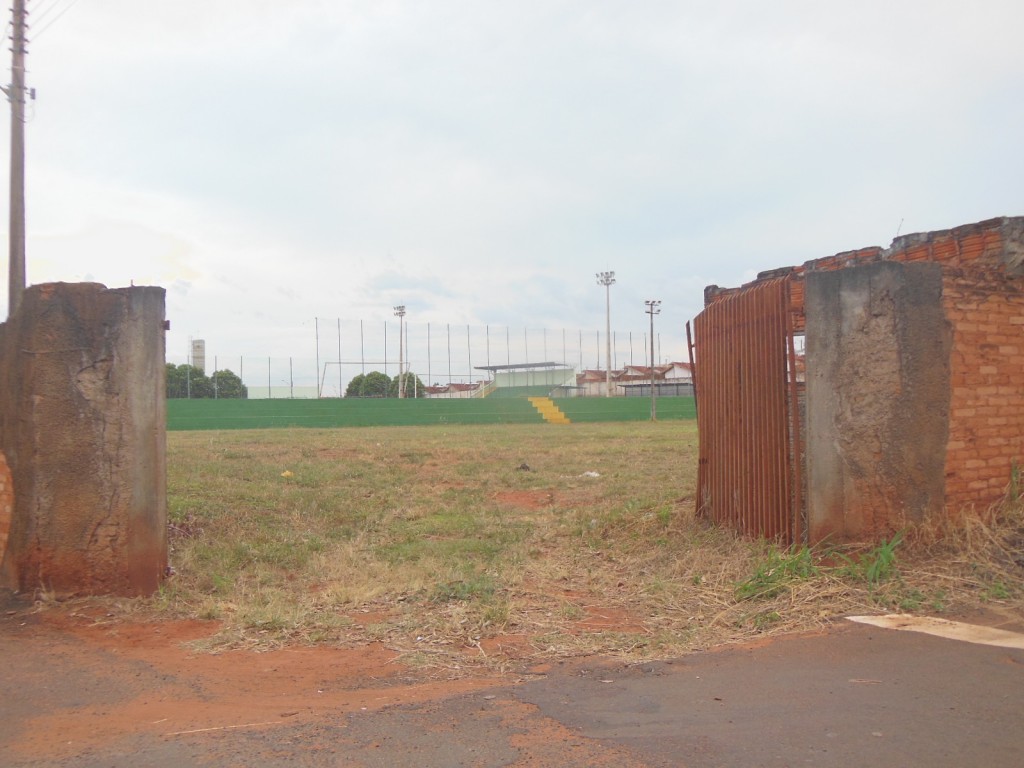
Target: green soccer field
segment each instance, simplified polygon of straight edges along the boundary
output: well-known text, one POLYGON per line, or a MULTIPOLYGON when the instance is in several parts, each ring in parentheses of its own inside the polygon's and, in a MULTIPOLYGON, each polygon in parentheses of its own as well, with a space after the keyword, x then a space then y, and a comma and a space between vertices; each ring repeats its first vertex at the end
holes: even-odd
MULTIPOLYGON (((484 424, 543 423, 543 418, 526 398, 514 398, 404 400, 392 399, 269 399, 251 400, 171 399, 167 401, 167 428, 174 431, 226 429, 252 429, 286 427, 314 427, 401 426, 443 424, 484 424)), ((651 404, 647 398, 567 398, 554 401, 571 422, 605 422, 650 420, 651 404)), ((655 401, 658 421, 694 419, 696 412, 693 397, 663 397, 655 401)))

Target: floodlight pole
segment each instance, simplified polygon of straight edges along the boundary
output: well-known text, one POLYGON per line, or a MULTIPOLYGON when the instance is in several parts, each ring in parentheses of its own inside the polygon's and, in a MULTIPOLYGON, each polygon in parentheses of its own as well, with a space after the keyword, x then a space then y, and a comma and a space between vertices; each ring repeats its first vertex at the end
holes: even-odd
POLYGON ((25 181, 24 112, 26 95, 25 80, 25 56, 26 52, 25 23, 25 0, 13 0, 12 33, 12 77, 10 86, 2 89, 11 104, 10 196, 9 205, 9 317, 13 317, 20 307, 26 283, 25 254, 25 181))
POLYGON ((395 316, 399 317, 400 323, 400 329, 399 338, 400 342, 399 359, 399 371, 398 396, 399 400, 404 398, 404 379, 403 356, 404 335, 403 331, 404 317, 406 313, 406 307, 403 305, 394 306, 394 312, 395 316))
POLYGON ((605 286, 606 290, 606 397, 612 397, 611 378, 611 370, 612 366, 611 353, 610 308, 610 286, 616 282, 614 270, 596 273, 598 284, 605 286))
POLYGON ((646 312, 650 317, 650 359, 651 405, 651 420, 656 422, 656 397, 655 374, 654 343, 654 316, 660 313, 661 300, 645 300, 646 312))

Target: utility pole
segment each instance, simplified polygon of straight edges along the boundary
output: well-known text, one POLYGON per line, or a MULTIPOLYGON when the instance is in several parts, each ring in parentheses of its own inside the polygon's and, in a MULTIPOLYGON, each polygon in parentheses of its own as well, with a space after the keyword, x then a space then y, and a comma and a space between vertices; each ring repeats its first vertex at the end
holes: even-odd
POLYGON ((598 284, 605 286, 606 290, 606 397, 612 397, 611 378, 612 361, 611 356, 610 306, 610 286, 616 282, 614 270, 613 271, 600 272, 596 274, 598 284))
POLYGON ((654 340, 654 316, 660 313, 661 300, 645 300, 646 313, 650 315, 650 361, 651 365, 650 370, 651 396, 651 420, 656 422, 656 396, 655 373, 654 340))
POLYGON ((12 39, 12 75, 11 84, 3 90, 11 105, 11 136, 9 222, 9 305, 8 316, 13 317, 20 308, 26 282, 25 255, 25 157, 24 144, 25 70, 26 41, 25 34, 25 0, 13 0, 12 39))

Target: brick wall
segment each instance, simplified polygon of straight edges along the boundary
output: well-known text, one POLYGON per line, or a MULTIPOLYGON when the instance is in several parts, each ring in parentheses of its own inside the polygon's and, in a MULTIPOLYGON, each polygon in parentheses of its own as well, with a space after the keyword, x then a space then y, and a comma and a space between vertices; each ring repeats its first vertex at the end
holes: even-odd
POLYGON ((980 510, 1001 499, 1009 481, 1012 463, 1024 461, 1024 280, 1007 278, 998 271, 945 269, 943 305, 954 332, 951 372, 950 439, 947 447, 946 474, 947 507, 953 511, 971 507, 980 510))
MULTIPOLYGON (((933 232, 898 236, 889 248, 870 247, 840 253, 794 266, 762 272, 757 280, 739 288, 706 287, 705 307, 765 280, 786 276, 790 287, 792 328, 799 334, 805 329, 805 280, 807 273, 839 270, 883 261, 936 263, 942 268, 942 311, 951 333, 948 432, 945 448, 944 487, 945 508, 951 513, 973 509, 981 511, 1002 499, 1014 464, 1024 464, 1024 217, 1003 217, 933 232)), ((808 357, 808 377, 815 363, 808 357)))
MULTIPOLYGON (((800 281, 807 271, 832 270, 877 261, 938 262, 943 268, 943 309, 953 332, 951 367, 951 396, 945 476, 947 509, 952 512, 969 509, 982 510, 1002 499, 1014 463, 1024 463, 1024 279, 1008 254, 1022 246, 1020 219, 995 218, 950 229, 898 237, 888 249, 866 248, 808 262, 795 270, 800 281)), ((803 318, 802 290, 796 290, 800 303, 793 312, 803 318)))
POLYGON ((983 510, 1002 499, 1009 481, 1012 464, 1024 461, 1024 276, 1015 273, 1008 254, 1021 246, 1019 220, 993 219, 952 229, 898 238, 882 257, 900 261, 933 261, 943 265, 943 309, 954 334, 951 358, 951 396, 945 476, 947 509, 954 513, 964 510, 983 510))

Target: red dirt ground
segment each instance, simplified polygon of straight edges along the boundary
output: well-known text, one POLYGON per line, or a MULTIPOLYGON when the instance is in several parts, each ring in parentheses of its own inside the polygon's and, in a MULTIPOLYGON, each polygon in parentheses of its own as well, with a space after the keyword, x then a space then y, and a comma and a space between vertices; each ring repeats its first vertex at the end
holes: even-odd
MULTIPOLYGON (((396 652, 376 643, 353 649, 317 646, 259 652, 240 650, 212 654, 190 650, 188 642, 212 636, 219 628, 218 622, 196 620, 135 623, 60 608, 7 610, 0 619, 0 652, 19 674, 6 676, 8 684, 33 691, 0 729, 0 743, 14 765, 75 764, 81 755, 103 754, 110 746, 136 739, 174 741, 253 731, 273 732, 276 726, 328 727, 351 714, 372 712, 396 705, 420 704, 517 682, 515 677, 438 680, 402 665, 396 652)), ((494 703, 512 734, 509 741, 529 764, 559 764, 541 759, 552 744, 579 743, 579 739, 556 721, 537 718, 531 706, 504 700, 494 703)), ((527 636, 488 639, 483 650, 518 657, 529 647, 527 636)), ((582 749, 589 765, 635 765, 616 749, 582 749)), ((580 622, 583 628, 606 629, 615 621, 609 612, 594 612, 580 622)), ((2 690, 0 700, 9 704, 19 690, 2 690)), ((548 664, 535 670, 542 676, 548 664)))

